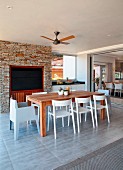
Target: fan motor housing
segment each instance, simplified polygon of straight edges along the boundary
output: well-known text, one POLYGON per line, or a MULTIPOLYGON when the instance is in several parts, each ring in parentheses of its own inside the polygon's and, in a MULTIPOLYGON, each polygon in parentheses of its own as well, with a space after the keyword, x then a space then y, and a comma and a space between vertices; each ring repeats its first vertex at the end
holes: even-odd
POLYGON ((54 44, 56 45, 61 43, 60 42, 58 39, 55 39, 53 43, 54 44))

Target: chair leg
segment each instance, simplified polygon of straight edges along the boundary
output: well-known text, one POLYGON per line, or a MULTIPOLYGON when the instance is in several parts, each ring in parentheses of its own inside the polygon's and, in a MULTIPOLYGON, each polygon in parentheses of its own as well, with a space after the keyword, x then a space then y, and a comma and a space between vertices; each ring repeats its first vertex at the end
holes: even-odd
POLYGON ((72 114, 72 119, 73 125, 74 135, 76 133, 75 126, 74 114, 72 114))
POLYGON ((50 115, 48 113, 48 118, 47 122, 48 120, 47 125, 47 131, 49 131, 49 124, 50 120, 49 119, 50 115))
POLYGON ((40 133, 39 122, 36 118, 37 130, 38 128, 38 133, 40 133))
POLYGON ((38 123, 40 120, 40 107, 38 107, 38 123))
POLYGON ((54 116, 54 136, 56 140, 56 118, 54 116))
POLYGON ((110 123, 109 114, 108 106, 107 105, 106 111, 107 113, 108 123, 110 123))
POLYGON ((94 118, 93 114, 93 110, 91 110, 91 116, 92 120, 93 128, 95 128, 94 118))
POLYGON ((85 123, 87 119, 87 113, 85 113, 85 123))
POLYGON ((14 140, 17 140, 18 138, 19 128, 19 124, 16 122, 14 122, 14 140))
POLYGON ((10 131, 12 128, 12 121, 10 119, 10 131))
POLYGON ((97 116, 97 110, 95 108, 95 115, 96 127, 98 127, 97 116))
POLYGON ((64 117, 62 117, 62 127, 64 127, 64 117))
POLYGON ((79 113, 77 113, 77 123, 78 129, 78 133, 80 133, 80 129, 79 118, 79 113))
POLYGON ((80 124, 81 122, 81 114, 79 114, 80 120, 80 124))
POLYGON ((68 127, 70 124, 70 116, 68 116, 68 127))

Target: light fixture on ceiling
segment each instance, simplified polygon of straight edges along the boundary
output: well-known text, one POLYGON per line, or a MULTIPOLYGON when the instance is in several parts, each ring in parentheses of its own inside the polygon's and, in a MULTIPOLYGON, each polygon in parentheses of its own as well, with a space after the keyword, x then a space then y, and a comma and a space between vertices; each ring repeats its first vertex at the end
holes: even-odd
POLYGON ((13 9, 13 6, 8 6, 6 7, 10 10, 13 9))

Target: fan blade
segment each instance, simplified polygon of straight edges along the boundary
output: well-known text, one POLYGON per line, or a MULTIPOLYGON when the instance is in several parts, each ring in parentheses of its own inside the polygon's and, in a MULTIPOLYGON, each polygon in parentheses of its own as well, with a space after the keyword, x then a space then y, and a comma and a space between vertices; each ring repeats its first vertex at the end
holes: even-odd
POLYGON ((60 44, 64 44, 67 45, 71 43, 65 42, 61 42, 60 40, 60 44))
POLYGON ((54 40, 49 38, 45 36, 40 36, 43 38, 45 38, 49 40, 54 41, 54 40))
POLYGON ((73 35, 60 39, 60 43, 62 41, 65 41, 76 37, 73 35))

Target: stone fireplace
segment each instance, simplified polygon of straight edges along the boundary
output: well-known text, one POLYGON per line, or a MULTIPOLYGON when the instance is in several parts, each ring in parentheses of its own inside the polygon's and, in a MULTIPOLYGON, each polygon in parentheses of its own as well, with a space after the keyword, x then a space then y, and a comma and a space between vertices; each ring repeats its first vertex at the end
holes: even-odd
POLYGON ((9 107, 10 89, 10 65, 21 66, 43 66, 44 68, 44 81, 43 79, 44 85, 44 91, 50 91, 52 86, 51 71, 51 70, 52 50, 50 46, 43 46, 39 45, 25 44, 21 43, 4 41, 0 41, 0 113, 5 113, 9 111, 9 107))

